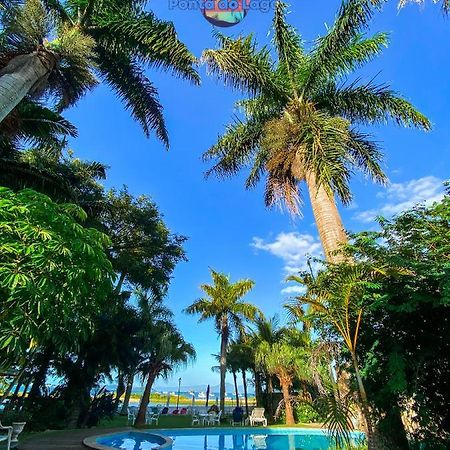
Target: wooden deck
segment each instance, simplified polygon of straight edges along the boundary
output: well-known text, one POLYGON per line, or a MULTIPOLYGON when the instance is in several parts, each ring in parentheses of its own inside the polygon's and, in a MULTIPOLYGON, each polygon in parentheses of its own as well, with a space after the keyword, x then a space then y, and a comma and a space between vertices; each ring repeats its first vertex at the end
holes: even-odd
POLYGON ((91 429, 73 430, 67 431, 49 432, 40 434, 34 438, 27 439, 24 443, 20 443, 20 437, 17 449, 22 450, 86 450, 86 447, 82 443, 84 438, 97 435, 107 434, 113 432, 118 432, 126 430, 126 428, 119 429, 117 428, 110 429, 100 428, 95 428, 91 429))

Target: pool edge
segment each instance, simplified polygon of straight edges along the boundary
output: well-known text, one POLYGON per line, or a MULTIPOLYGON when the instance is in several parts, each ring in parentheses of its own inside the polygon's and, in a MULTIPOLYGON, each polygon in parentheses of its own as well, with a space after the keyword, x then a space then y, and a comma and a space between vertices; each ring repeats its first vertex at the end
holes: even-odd
MULTIPOLYGON (((87 437, 82 442, 85 447, 90 448, 96 450, 116 450, 112 447, 106 446, 98 443, 97 439, 116 435, 120 432, 115 432, 87 437)), ((167 436, 161 434, 130 430, 124 430, 127 431, 132 431, 135 433, 143 433, 148 434, 159 437, 165 441, 163 445, 153 447, 153 450, 166 450, 171 448, 173 444, 173 439, 167 436)))

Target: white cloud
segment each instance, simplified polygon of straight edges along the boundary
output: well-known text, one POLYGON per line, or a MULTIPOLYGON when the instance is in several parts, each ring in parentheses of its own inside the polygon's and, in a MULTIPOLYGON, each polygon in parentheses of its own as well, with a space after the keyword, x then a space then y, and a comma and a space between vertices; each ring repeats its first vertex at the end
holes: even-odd
POLYGON ((291 285, 293 286, 289 286, 281 290, 281 293, 285 295, 300 295, 305 294, 306 290, 306 287, 299 285, 291 285))
POLYGON ((308 254, 317 256, 321 250, 321 244, 312 235, 306 234, 302 234, 295 232, 285 233, 283 232, 278 234, 273 242, 268 242, 263 239, 255 236, 251 245, 256 249, 266 251, 282 259, 286 264, 286 266, 292 266, 297 267, 302 264, 306 264, 306 255, 308 254))
POLYGON ((379 199, 385 201, 379 207, 360 212, 353 217, 363 222, 371 222, 377 216, 381 216, 389 218, 397 214, 410 208, 419 203, 423 203, 427 205, 432 204, 433 202, 441 200, 444 194, 443 185, 443 180, 433 176, 427 176, 419 179, 415 179, 401 183, 392 183, 388 185, 385 191, 380 192, 375 196, 379 199))
MULTIPOLYGON (((269 241, 258 237, 254 237, 251 245, 254 249, 265 251, 281 259, 284 264, 283 271, 284 269, 283 284, 285 276, 296 274, 300 271, 308 270, 308 257, 319 258, 323 258, 321 243, 314 236, 307 234, 302 234, 295 232, 286 233, 282 232, 277 235, 273 241, 269 241)), ((305 291, 299 291, 303 288, 300 286, 288 286, 282 289, 282 294, 298 294, 305 291)), ((317 267, 317 263, 313 263, 313 267, 317 267)))

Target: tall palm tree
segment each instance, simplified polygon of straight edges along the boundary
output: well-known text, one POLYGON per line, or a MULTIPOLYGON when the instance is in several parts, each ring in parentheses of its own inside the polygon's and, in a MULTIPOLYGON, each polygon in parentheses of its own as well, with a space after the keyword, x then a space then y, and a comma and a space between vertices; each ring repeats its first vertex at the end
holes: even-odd
POLYGON ((222 273, 217 272, 211 269, 211 273, 213 284, 202 284, 201 288, 207 296, 199 299, 185 309, 184 312, 188 314, 200 314, 199 322, 211 319, 215 321, 215 328, 221 339, 220 354, 220 408, 223 412, 225 404, 225 381, 227 366, 227 350, 230 337, 233 330, 242 330, 244 320, 254 320, 260 313, 259 309, 253 304, 244 302, 242 299, 254 286, 254 281, 247 279, 240 280, 234 283, 230 283, 230 277, 222 273))
POLYGON ((196 83, 200 80, 194 67, 196 59, 178 38, 172 23, 159 20, 153 13, 145 10, 145 0, 73 0, 69 1, 51 0, 25 0, 22 4, 6 8, 2 13, 3 34, 0 43, 0 123, 27 94, 39 94, 47 92, 56 99, 59 108, 70 106, 97 83, 96 74, 111 87, 141 126, 146 136, 153 130, 164 144, 168 147, 168 136, 156 87, 144 74, 145 67, 161 68, 196 83))
POLYGON ((338 261, 343 258, 335 253, 347 239, 335 199, 336 195, 345 205, 353 199, 348 181, 355 170, 359 170, 378 182, 384 183, 386 178, 380 165, 381 153, 370 137, 356 128, 355 124, 377 124, 391 120, 401 125, 430 130, 430 122, 409 103, 386 85, 356 81, 347 84, 346 79, 358 68, 379 55, 388 42, 388 35, 381 32, 367 38, 365 34, 374 9, 382 0, 347 0, 343 2, 336 19, 325 35, 317 39, 311 49, 306 49, 297 30, 286 22, 287 5, 277 0, 273 23, 273 46, 259 49, 252 36, 233 39, 218 34, 219 49, 206 49, 202 57, 210 72, 224 82, 248 96, 237 104, 242 113, 211 148, 204 155, 205 161, 213 160, 215 165, 207 172, 222 177, 234 175, 244 167, 251 167, 245 187, 253 187, 266 175, 265 203, 270 206, 283 201, 293 213, 298 213, 301 199, 300 184, 306 182, 314 215, 326 256, 330 260, 338 261))
POLYGON ((139 369, 146 378, 146 382, 135 423, 136 427, 145 425, 146 412, 150 399, 151 390, 154 382, 159 376, 167 377, 175 368, 186 364, 195 358, 195 350, 193 346, 184 340, 182 335, 173 324, 166 322, 165 324, 161 324, 155 328, 156 333, 152 342, 152 348, 148 360, 142 363, 139 369))
POLYGON ((142 347, 138 350, 140 353, 140 360, 137 370, 146 381, 138 412, 136 419, 135 425, 140 426, 145 425, 146 413, 150 398, 151 391, 154 381, 160 376, 166 377, 178 366, 186 364, 195 358, 195 350, 192 345, 186 342, 180 332, 172 322, 172 312, 164 305, 160 299, 151 298, 145 293, 141 291, 136 292, 139 308, 139 314, 146 325, 141 333, 142 347))

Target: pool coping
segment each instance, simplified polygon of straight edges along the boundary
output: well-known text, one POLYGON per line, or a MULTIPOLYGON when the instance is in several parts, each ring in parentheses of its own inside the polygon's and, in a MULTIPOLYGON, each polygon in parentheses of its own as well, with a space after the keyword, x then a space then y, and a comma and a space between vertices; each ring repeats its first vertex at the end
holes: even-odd
POLYGON ((173 444, 173 439, 167 436, 160 434, 151 432, 135 430, 127 430, 120 432, 121 431, 99 435, 87 437, 88 438, 83 439, 83 445, 89 448, 97 450, 110 450, 114 448, 97 443, 97 439, 116 435, 122 433, 130 432, 139 434, 140 433, 155 436, 160 438, 166 441, 161 445, 157 445, 151 450, 163 450, 170 449, 173 444))

